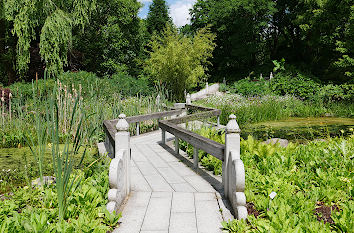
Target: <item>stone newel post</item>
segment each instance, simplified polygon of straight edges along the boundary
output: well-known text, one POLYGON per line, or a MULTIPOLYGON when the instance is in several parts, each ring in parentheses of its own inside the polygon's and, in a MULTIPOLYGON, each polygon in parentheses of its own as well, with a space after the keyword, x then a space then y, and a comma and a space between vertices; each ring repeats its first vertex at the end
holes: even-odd
POLYGON ((109 202, 107 206, 108 211, 112 212, 114 211, 118 211, 121 205, 129 194, 130 192, 130 177, 130 162, 131 158, 130 151, 130 140, 129 125, 124 114, 120 114, 118 122, 116 126, 117 132, 115 135, 115 158, 111 162, 109 170, 109 177, 110 189, 108 193, 108 198, 109 202))
POLYGON ((187 92, 186 99, 186 104, 190 105, 191 103, 191 95, 188 93, 187 92))
POLYGON ((245 184, 245 171, 243 163, 240 157, 240 132, 241 132, 236 120, 236 116, 233 114, 229 116, 229 121, 226 127, 225 142, 225 155, 222 170, 222 181, 224 189, 225 195, 230 201, 232 205, 237 219, 245 219, 247 216, 246 202, 246 198, 244 194, 245 184))

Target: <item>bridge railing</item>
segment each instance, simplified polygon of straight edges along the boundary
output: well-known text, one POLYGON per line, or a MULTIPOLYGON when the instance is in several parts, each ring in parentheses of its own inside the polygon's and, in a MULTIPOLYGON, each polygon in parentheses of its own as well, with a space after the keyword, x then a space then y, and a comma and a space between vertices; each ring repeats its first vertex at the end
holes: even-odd
POLYGON ((187 94, 187 98, 185 108, 189 110, 199 110, 200 112, 185 116, 178 117, 173 119, 159 121, 159 127, 162 131, 162 143, 166 144, 166 131, 175 136, 175 153, 179 155, 179 141, 180 139, 189 143, 194 147, 193 154, 193 165, 196 170, 198 167, 199 159, 198 155, 200 150, 202 150, 218 159, 222 161, 222 181, 225 195, 230 201, 233 207, 236 218, 241 219, 247 218, 246 199, 244 192, 245 186, 245 172, 244 165, 240 157, 240 132, 241 132, 236 120, 236 116, 232 114, 226 127, 225 136, 225 145, 224 145, 202 136, 180 126, 180 124, 190 121, 199 120, 203 121, 208 118, 217 117, 217 124, 219 127, 219 117, 221 113, 221 110, 197 106, 190 104, 189 96, 187 94))
MULTIPOLYGON (((169 117, 181 115, 185 110, 181 108, 182 109, 176 109, 167 111, 157 112, 149 114, 140 115, 128 117, 125 117, 125 119, 128 123, 129 124, 136 124, 136 135, 138 136, 140 133, 140 124, 141 122, 155 119, 161 119, 165 117, 169 117)), ((109 150, 109 154, 111 158, 114 158, 115 145, 115 141, 114 138, 117 131, 116 126, 117 122, 118 124, 119 119, 115 119, 113 120, 105 120, 103 123, 103 128, 105 132, 106 138, 105 143, 109 150)))

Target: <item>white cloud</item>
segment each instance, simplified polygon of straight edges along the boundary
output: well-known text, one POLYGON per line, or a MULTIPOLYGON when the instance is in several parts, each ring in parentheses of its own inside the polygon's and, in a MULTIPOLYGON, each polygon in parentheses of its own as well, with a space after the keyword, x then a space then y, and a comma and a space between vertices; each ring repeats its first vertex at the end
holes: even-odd
POLYGON ((152 2, 152 0, 137 0, 142 3, 152 2))
POLYGON ((185 25, 189 23, 190 21, 189 9, 192 8, 192 7, 196 0, 180 0, 178 1, 177 1, 170 6, 170 15, 173 20, 174 24, 178 27, 180 27, 185 25))

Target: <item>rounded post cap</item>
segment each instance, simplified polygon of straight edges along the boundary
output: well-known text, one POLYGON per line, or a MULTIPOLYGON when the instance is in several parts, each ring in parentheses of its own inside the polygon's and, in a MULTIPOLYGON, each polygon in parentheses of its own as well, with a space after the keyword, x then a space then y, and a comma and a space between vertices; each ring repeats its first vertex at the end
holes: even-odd
POLYGON ((229 117, 229 121, 227 125, 226 126, 226 132, 229 133, 239 133, 241 132, 238 124, 236 120, 236 115, 232 114, 229 117))
POLYGON ((117 131, 128 131, 129 127, 129 123, 127 122, 125 118, 126 118, 126 115, 122 113, 122 115, 121 113, 118 117, 119 119, 117 125, 116 123, 116 127, 117 131))

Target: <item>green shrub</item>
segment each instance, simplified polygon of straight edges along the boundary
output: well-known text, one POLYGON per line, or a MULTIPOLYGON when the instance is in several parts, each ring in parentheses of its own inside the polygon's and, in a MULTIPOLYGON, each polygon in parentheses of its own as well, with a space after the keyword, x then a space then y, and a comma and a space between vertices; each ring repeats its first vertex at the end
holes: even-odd
POLYGON ((312 78, 300 73, 293 75, 292 73, 278 72, 270 82, 270 88, 273 94, 280 95, 292 95, 304 100, 313 98, 317 93, 320 89, 320 84, 313 80, 312 78))
POLYGON ((233 93, 241 94, 245 96, 257 96, 264 95, 268 93, 269 93, 269 82, 264 80, 251 80, 247 78, 234 82, 234 83, 230 88, 230 92, 233 93))
POLYGON ((354 100, 354 84, 345 84, 337 85, 329 84, 321 87, 318 93, 318 97, 325 102, 328 103, 328 102, 341 101, 353 102, 354 100))
POLYGON ((208 28, 201 29, 197 31, 194 37, 187 37, 179 33, 177 29, 169 26, 167 26, 163 33, 163 35, 154 37, 150 43, 150 57, 146 60, 144 68, 145 73, 149 75, 156 82, 165 84, 168 90, 172 91, 176 100, 184 99, 184 90, 190 91, 194 87, 204 78, 206 77, 206 64, 208 64, 208 58, 211 58, 215 44, 213 41, 215 37, 208 28))
POLYGON ((124 73, 119 73, 115 74, 110 77, 99 78, 95 74, 83 71, 78 72, 67 72, 59 77, 60 81, 65 85, 69 86, 74 85, 77 90, 80 84, 83 92, 83 96, 99 96, 109 98, 115 94, 120 93, 123 97, 130 96, 134 96, 138 94, 146 96, 151 94, 153 89, 149 85, 148 79, 138 79, 124 73))
POLYGON ((33 97, 33 86, 37 92, 42 94, 42 96, 45 96, 52 92, 53 89, 55 84, 55 80, 51 79, 40 79, 37 81, 33 80, 33 85, 31 82, 27 83, 23 82, 18 82, 11 85, 9 87, 12 93, 14 98, 21 98, 22 100, 26 100, 34 98, 33 97))
POLYGON ((141 95, 146 96, 150 95, 154 92, 153 88, 149 86, 149 82, 148 79, 144 78, 137 79, 131 76, 121 73, 120 74, 116 74, 112 76, 110 81, 111 81, 113 85, 113 89, 118 88, 119 88, 119 92, 124 96, 133 96, 138 94, 141 95))

